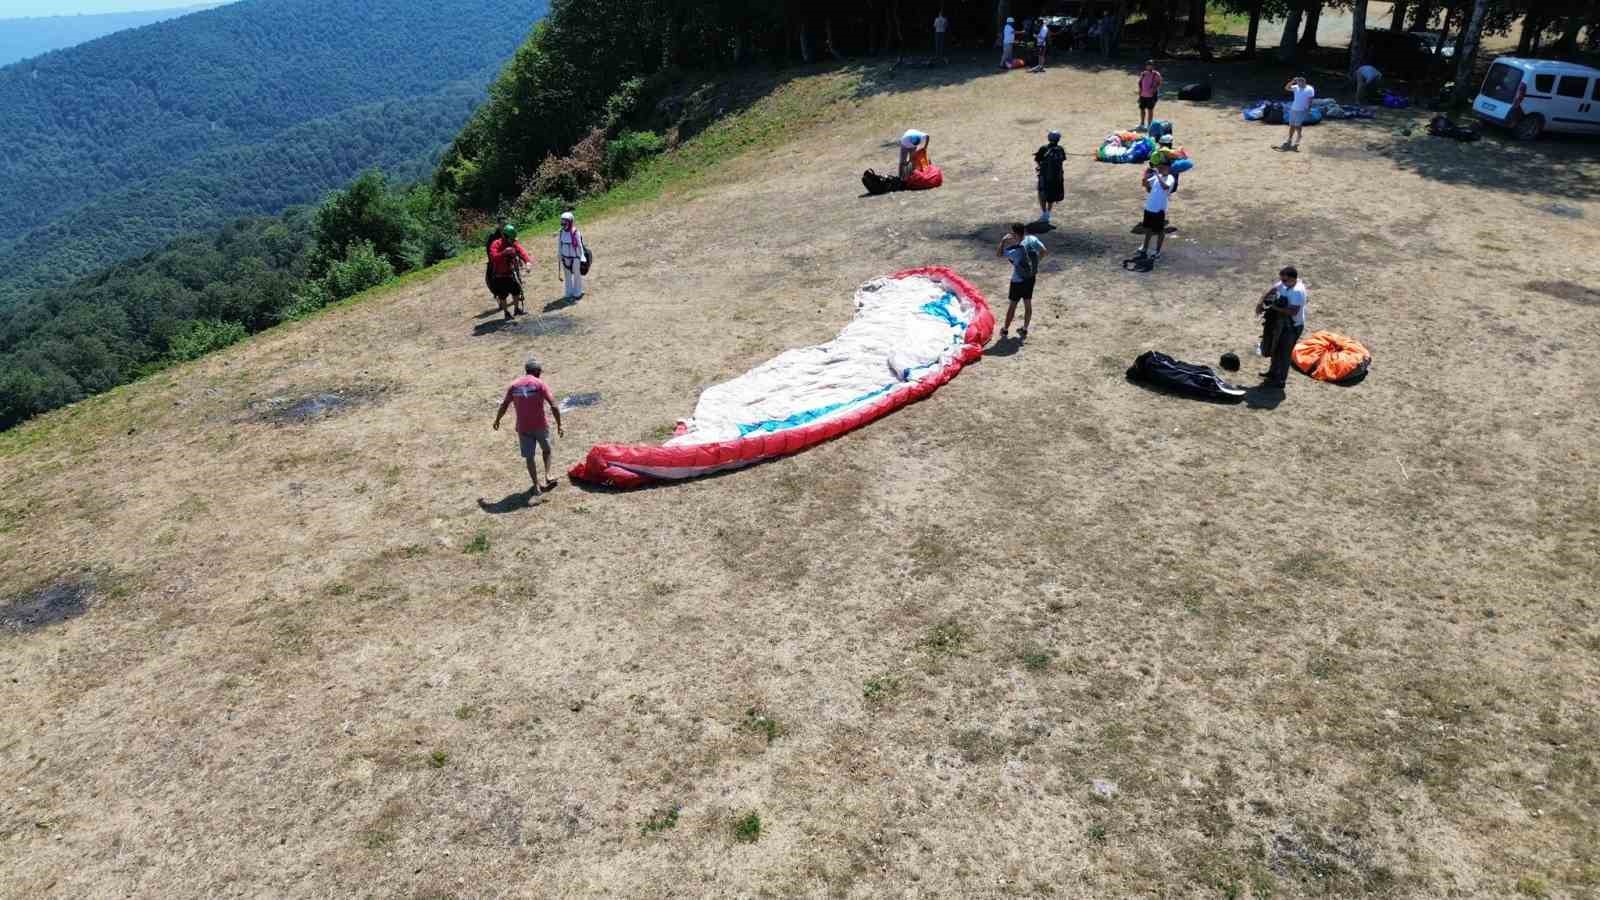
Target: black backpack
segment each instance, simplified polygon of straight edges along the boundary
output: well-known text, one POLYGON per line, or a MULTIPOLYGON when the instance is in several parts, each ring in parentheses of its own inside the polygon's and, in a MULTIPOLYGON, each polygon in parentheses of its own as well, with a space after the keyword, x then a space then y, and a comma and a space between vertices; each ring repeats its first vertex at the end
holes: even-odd
POLYGON ((1267 104, 1263 114, 1262 120, 1265 124, 1274 125, 1280 125, 1285 123, 1285 108, 1282 102, 1272 102, 1267 104))
POLYGON ((1021 262, 1018 268, 1025 280, 1036 278, 1040 262, 1040 258, 1038 252, 1024 243, 1017 244, 1023 251, 1021 262))
POLYGON ((862 175, 862 184, 867 193, 874 196, 904 190, 904 181, 897 176, 883 176, 868 168, 862 175))
POLYGON ((1208 81, 1187 84, 1181 87, 1178 96, 1179 100, 1192 101, 1207 101, 1211 99, 1213 94, 1213 85, 1208 81))

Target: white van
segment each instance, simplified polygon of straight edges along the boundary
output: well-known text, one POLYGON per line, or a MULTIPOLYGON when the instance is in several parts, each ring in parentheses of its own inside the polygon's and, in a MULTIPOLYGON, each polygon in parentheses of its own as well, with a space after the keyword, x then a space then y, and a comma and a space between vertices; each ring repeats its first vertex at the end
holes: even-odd
POLYGON ((1518 139, 1531 140, 1546 132, 1600 133, 1600 69, 1560 61, 1503 57, 1492 63, 1472 110, 1479 117, 1495 124, 1511 128, 1518 139))

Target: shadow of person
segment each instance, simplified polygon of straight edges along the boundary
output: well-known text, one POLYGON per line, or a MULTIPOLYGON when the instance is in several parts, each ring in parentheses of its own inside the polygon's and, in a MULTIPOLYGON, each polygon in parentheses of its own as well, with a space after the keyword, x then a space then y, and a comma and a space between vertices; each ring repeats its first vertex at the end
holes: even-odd
POLYGON ((1001 358, 1013 356, 1021 349, 1023 342, 1019 337, 1011 336, 997 341, 984 350, 983 357, 988 358, 1001 358))
POLYGON ((1245 404, 1248 408, 1255 409, 1271 410, 1276 409, 1286 397, 1285 388, 1277 386, 1264 384, 1246 389, 1245 404))
POLYGON ((516 321, 500 318, 476 324, 473 329, 473 336, 483 336, 497 333, 516 326, 516 321))
POLYGON ((546 313, 562 310, 576 305, 583 297, 561 297, 563 298, 546 303, 541 310, 546 313))
POLYGON ((510 494, 498 501, 490 502, 481 497, 477 499, 477 505, 483 512, 496 515, 509 514, 535 506, 540 502, 536 495, 532 494, 530 490, 524 490, 510 494))
POLYGON ((503 314, 503 311, 497 307, 486 310, 475 315, 473 319, 482 320, 494 316, 503 314))

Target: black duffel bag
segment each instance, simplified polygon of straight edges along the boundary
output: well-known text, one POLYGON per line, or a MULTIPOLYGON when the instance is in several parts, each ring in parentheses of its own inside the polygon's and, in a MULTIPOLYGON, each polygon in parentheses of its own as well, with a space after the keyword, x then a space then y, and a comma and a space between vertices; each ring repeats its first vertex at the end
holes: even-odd
POLYGON ((1220 379, 1211 368, 1182 362, 1155 351, 1145 351, 1126 372, 1127 378, 1162 390, 1193 397, 1224 402, 1236 402, 1244 398, 1246 391, 1220 379))
POLYGON ((1206 101, 1211 99, 1213 95, 1213 85, 1208 81, 1187 84, 1181 87, 1177 99, 1189 101, 1206 101))
POLYGON ((883 176, 868 168, 862 175, 862 184, 867 193, 874 196, 904 190, 904 181, 897 176, 883 176))

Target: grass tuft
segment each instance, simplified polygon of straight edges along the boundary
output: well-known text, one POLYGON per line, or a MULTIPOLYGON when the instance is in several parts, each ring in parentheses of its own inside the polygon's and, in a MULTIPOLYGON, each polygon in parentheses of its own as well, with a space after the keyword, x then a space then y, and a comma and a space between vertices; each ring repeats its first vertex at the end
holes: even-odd
POLYGON ((762 829, 762 822, 756 811, 751 811, 735 820, 732 827, 733 839, 741 843, 754 843, 759 840, 762 829))
POLYGON ((482 554, 487 553, 490 548, 490 540, 487 532, 480 530, 473 538, 464 545, 463 552, 469 554, 482 554))
POLYGON ((675 828, 679 819, 679 814, 682 808, 681 804, 675 803, 667 807, 653 812, 640 826, 641 833, 647 835, 675 828))

